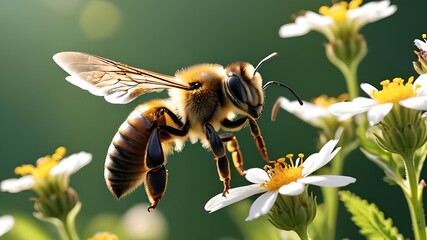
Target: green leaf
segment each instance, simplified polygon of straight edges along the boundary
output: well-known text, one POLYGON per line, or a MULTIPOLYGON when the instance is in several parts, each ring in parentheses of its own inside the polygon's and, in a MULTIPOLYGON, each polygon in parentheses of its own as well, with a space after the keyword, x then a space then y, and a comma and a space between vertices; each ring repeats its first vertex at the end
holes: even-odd
POLYGON ((376 205, 372 203, 371 204, 365 200, 364 200, 348 191, 340 191, 339 193, 341 200, 344 204, 348 212, 352 213, 352 220, 360 229, 360 233, 368 239, 377 240, 383 239, 398 240, 405 238, 400 234, 398 232, 397 228, 393 226, 392 220, 390 218, 386 219, 384 218, 384 214, 380 211, 376 205))

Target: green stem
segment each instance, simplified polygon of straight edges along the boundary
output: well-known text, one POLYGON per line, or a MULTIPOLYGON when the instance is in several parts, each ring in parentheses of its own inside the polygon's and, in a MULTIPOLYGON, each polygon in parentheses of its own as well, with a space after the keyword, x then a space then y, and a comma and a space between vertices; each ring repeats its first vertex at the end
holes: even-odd
POLYGON ((422 205, 422 191, 419 191, 418 183, 419 181, 414 164, 413 153, 411 153, 401 156, 404 158, 406 169, 407 177, 409 185, 409 190, 407 187, 403 189, 403 191, 407 200, 412 222, 414 234, 414 239, 419 240, 423 240, 427 239, 426 236, 426 230, 425 232, 426 225, 423 206, 422 205))
POLYGON ((49 220, 49 221, 55 225, 60 236, 60 239, 65 240, 79 240, 79 238, 75 228, 74 222, 68 221, 66 220, 68 219, 55 219, 55 221, 49 220))
POLYGON ((354 99, 354 98, 359 96, 359 89, 357 77, 357 68, 358 64, 352 64, 350 67, 340 68, 341 71, 344 76, 346 83, 348 92, 350 96, 350 99, 354 99))
MULTIPOLYGON (((336 228, 336 224, 338 211, 338 193, 337 195, 338 189, 336 188, 327 188, 323 187, 325 188, 321 188, 324 200, 325 212, 325 216, 327 216, 326 220, 325 225, 324 239, 335 239, 336 228)), ((333 161, 331 161, 331 170, 329 174, 334 175, 340 175, 342 171, 344 159, 343 152, 339 152, 335 157, 333 161)))
POLYGON ((293 230, 297 233, 301 240, 311 240, 310 236, 309 235, 307 226, 302 226, 304 227, 297 227, 293 230))

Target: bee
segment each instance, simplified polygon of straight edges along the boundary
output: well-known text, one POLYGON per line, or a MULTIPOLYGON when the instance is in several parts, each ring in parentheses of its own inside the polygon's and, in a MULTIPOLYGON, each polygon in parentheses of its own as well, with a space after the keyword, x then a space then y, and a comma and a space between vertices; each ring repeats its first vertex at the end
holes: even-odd
POLYGON ((219 129, 229 132, 238 131, 247 124, 264 161, 269 162, 266 146, 259 127, 256 121, 263 111, 265 100, 264 91, 270 84, 276 84, 287 88, 301 101, 297 94, 283 83, 272 81, 262 86, 262 79, 258 71, 262 64, 278 54, 273 53, 262 60, 256 67, 246 62, 233 62, 225 68, 218 64, 199 64, 177 71, 175 77, 133 67, 98 56, 77 52, 61 52, 53 56, 54 61, 69 74, 67 81, 97 96, 104 96, 105 100, 114 104, 126 104, 146 93, 168 90, 170 99, 155 99, 141 104, 134 109, 119 128, 109 147, 105 163, 104 176, 108 188, 118 200, 143 184, 151 205, 148 210, 155 209, 165 192, 168 180, 168 172, 165 166, 167 157, 173 150, 180 151, 188 139, 193 143, 201 141, 202 145, 213 152, 219 177, 223 184, 223 196, 227 194, 230 187, 230 166, 226 153, 226 149, 231 153, 234 166, 241 175, 245 174, 241 150, 235 135, 228 133, 218 134, 219 129), (235 120, 236 115, 243 116, 235 120))

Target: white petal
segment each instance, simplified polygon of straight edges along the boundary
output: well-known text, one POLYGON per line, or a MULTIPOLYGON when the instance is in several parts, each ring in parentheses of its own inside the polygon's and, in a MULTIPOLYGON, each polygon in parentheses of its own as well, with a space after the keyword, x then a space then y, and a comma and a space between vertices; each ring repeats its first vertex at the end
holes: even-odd
POLYGON ((331 113, 335 115, 339 115, 348 114, 353 116, 367 111, 373 106, 377 103, 373 100, 368 98, 361 97, 359 97, 352 100, 354 101, 351 102, 345 102, 337 103, 333 104, 328 108, 331 113))
POLYGON ((6 233, 11 230, 14 225, 15 221, 13 217, 10 215, 5 215, 0 217, 0 237, 2 236, 6 233))
POLYGON ((423 41, 417 39, 413 41, 415 42, 414 43, 419 50, 422 50, 427 51, 427 43, 423 41))
POLYGON ((398 103, 401 105, 408 108, 418 110, 427 110, 427 95, 421 95, 423 96, 414 97, 402 100, 398 103))
POLYGON ((303 176, 307 176, 327 164, 336 154, 340 149, 341 148, 333 149, 337 146, 338 140, 330 140, 323 146, 319 152, 311 155, 303 162, 303 167, 302 174, 303 176))
POLYGON ((393 103, 384 103, 386 104, 382 104, 374 106, 368 111, 368 119, 371 126, 372 126, 378 123, 390 112, 393 107, 393 103))
POLYGON ((279 32, 279 36, 283 38, 287 38, 301 36, 307 34, 311 30, 309 26, 308 25, 292 23, 288 23, 290 24, 286 24, 280 27, 279 32))
POLYGON ((30 175, 26 175, 18 179, 17 178, 9 179, 5 180, 0 183, 0 189, 2 192, 6 192, 15 193, 30 189, 34 186, 35 182, 35 181, 34 177, 30 175))
POLYGON ((367 83, 362 83, 360 86, 363 91, 369 96, 372 98, 372 94, 378 92, 378 89, 371 85, 367 83))
POLYGON ((309 184, 324 187, 340 187, 345 186, 356 181, 356 179, 351 177, 345 176, 325 175, 321 176, 310 176, 303 178, 297 180, 297 182, 305 184, 309 184))
POLYGON ((279 189, 279 193, 283 195, 294 196, 300 195, 304 190, 305 188, 305 184, 297 182, 291 182, 290 184, 284 185, 279 189))
POLYGON ((427 74, 422 74, 414 81, 413 86, 418 86, 417 90, 416 88, 417 94, 422 95, 427 95, 427 74))
POLYGON ((263 194, 255 200, 250 209, 249 215, 246 219, 246 221, 249 221, 257 218, 268 213, 275 202, 278 194, 277 190, 273 192, 267 192, 263 194))
POLYGON ((84 152, 80 152, 76 154, 73 154, 61 160, 56 166, 51 169, 50 173, 52 176, 64 174, 69 175, 73 174, 89 163, 92 159, 92 154, 84 152))
POLYGON ((280 103, 280 107, 289 112, 293 114, 299 118, 313 125, 318 127, 322 127, 323 126, 322 122, 320 118, 328 117, 333 116, 328 110, 327 108, 316 105, 309 102, 303 101, 303 105, 300 105, 298 101, 290 101, 284 97, 280 97, 282 98, 279 98, 280 103))
POLYGON ((262 169, 258 168, 251 168, 246 171, 246 175, 245 176, 247 180, 253 183, 257 183, 258 184, 263 183, 266 181, 270 180, 267 173, 262 169))
POLYGON ((230 188, 229 192, 225 198, 222 194, 222 193, 219 194, 210 199, 205 205, 205 207, 204 207, 206 211, 213 212, 227 206, 242 200, 256 194, 267 191, 265 190, 267 189, 261 188, 259 184, 254 184, 250 185, 231 189, 230 188))
POLYGON ((377 2, 375 1, 365 4, 358 8, 349 10, 348 13, 348 17, 357 21, 362 25, 364 25, 368 23, 374 22, 387 17, 395 13, 396 12, 397 8, 394 4, 390 6, 390 1, 386 0, 385 1, 381 1, 377 2))
POLYGON ((310 11, 306 11, 305 15, 304 16, 306 21, 312 28, 316 28, 318 30, 322 28, 325 28, 333 24, 334 24, 334 20, 330 17, 328 16, 324 16, 314 12, 310 11))

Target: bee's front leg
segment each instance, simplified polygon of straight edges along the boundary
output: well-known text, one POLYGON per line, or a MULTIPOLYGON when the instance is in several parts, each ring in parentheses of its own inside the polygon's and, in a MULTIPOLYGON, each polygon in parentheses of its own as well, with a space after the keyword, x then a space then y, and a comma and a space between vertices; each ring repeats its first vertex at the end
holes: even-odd
POLYGON ((232 157, 233 163, 236 169, 240 174, 240 175, 244 176, 246 173, 243 167, 243 158, 238 141, 235 135, 234 135, 230 133, 225 133, 227 134, 221 134, 220 137, 222 141, 226 144, 227 148, 227 150, 231 153, 232 157))
POLYGON ((230 188, 230 179, 231 179, 229 162, 227 157, 225 153, 225 149, 224 144, 220 137, 211 124, 207 123, 204 127, 205 127, 206 136, 209 142, 211 148, 215 156, 216 163, 218 174, 220 178, 224 185, 223 196, 226 196, 227 193, 230 188))

